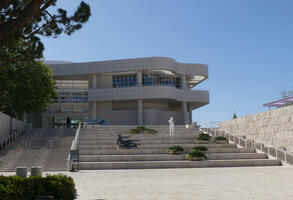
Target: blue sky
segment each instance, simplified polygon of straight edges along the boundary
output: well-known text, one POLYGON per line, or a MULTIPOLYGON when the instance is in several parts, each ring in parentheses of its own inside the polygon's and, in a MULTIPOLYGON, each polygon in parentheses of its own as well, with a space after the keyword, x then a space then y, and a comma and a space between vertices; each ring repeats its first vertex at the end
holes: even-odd
MULTIPOLYGON (((173 58, 179 62, 196 63, 203 63, 209 65, 209 78, 194 89, 206 89, 210 91, 210 104, 197 110, 193 111, 193 120, 206 122, 213 121, 230 120, 235 110, 239 117, 267 110, 262 104, 280 98, 280 91, 286 89, 293 89, 293 0, 287 0, 161 0, 88 0, 92 10, 92 15, 88 23, 84 25, 82 29, 71 36, 64 35, 56 39, 50 38, 44 38, 45 50, 44 54, 47 60, 65 60, 78 62, 156 56, 165 56, 173 58)), ((80 1, 76 0, 64 0, 57 5, 70 10, 74 9, 80 1)))

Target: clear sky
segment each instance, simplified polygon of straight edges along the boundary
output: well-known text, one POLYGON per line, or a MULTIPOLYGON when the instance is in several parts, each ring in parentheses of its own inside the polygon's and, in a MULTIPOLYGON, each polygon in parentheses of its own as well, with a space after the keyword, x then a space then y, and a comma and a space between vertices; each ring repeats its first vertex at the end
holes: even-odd
MULTIPOLYGON (((280 91, 293 88, 293 0, 287 0, 88 0, 92 10, 92 16, 82 29, 71 36, 64 35, 56 39, 50 38, 43 39, 46 48, 44 54, 47 60, 63 60, 80 62, 155 56, 165 56, 173 58, 179 62, 194 63, 203 63, 209 65, 209 78, 193 89, 206 89, 210 91, 210 104, 197 110, 193 111, 193 120, 206 122, 211 121, 220 121, 230 119, 236 110, 238 117, 268 110, 261 105, 280 98, 280 91)), ((79 0, 59 0, 59 5, 70 10, 77 6, 79 0)))

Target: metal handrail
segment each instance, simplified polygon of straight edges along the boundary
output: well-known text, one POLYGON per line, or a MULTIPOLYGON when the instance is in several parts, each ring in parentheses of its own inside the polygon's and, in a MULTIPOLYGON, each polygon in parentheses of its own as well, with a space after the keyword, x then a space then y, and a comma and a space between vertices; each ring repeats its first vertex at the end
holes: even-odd
MULTIPOLYGON (((237 138, 239 142, 239 146, 246 147, 247 149, 248 139, 252 141, 253 143, 253 148, 257 149, 256 145, 254 144, 259 143, 261 148, 257 150, 259 150, 264 153, 267 153, 262 149, 266 147, 268 148, 268 156, 270 156, 274 157, 278 159, 278 151, 282 152, 284 156, 284 163, 286 164, 290 164, 288 163, 287 162, 287 157, 288 155, 292 156, 292 154, 282 148, 278 147, 274 145, 270 144, 263 139, 257 137, 247 133, 244 133, 247 131, 238 130, 238 133, 238 134, 237 134, 233 133, 229 128, 223 126, 219 128, 212 127, 206 123, 202 122, 196 122, 200 125, 202 124, 208 128, 206 129, 210 129, 212 131, 204 131, 211 134, 213 134, 213 131, 216 137, 219 130, 224 132, 223 133, 227 136, 228 134, 228 137, 229 141, 234 142, 237 146, 236 139, 237 138), (275 150, 275 155, 270 155, 270 148, 276 149, 275 150), (243 140, 245 144, 245 146, 242 146, 240 140, 243 140), (249 136, 249 138, 245 138, 242 136, 249 136), (231 136, 233 137, 233 141, 231 140, 231 136), (243 133, 241 134, 239 134, 239 133, 243 133)), ((211 122, 210 124, 216 124, 217 127, 219 125, 215 122, 211 122)))
POLYGON ((9 144, 18 138, 24 135, 27 130, 26 128, 19 128, 17 129, 12 130, 10 134, 8 134, 10 135, 5 137, 0 140, 0 151, 2 151, 6 149, 9 144))
POLYGON ((81 122, 79 122, 79 125, 75 135, 74 141, 73 139, 71 147, 70 150, 70 152, 67 159, 68 163, 68 170, 70 171, 74 171, 74 166, 73 166, 76 161, 78 162, 79 155, 79 151, 78 146, 79 138, 81 126, 81 122))
POLYGON ((71 150, 77 150, 78 146, 79 137, 80 133, 81 126, 81 122, 79 122, 79 126, 76 132, 76 134, 71 146, 71 150))

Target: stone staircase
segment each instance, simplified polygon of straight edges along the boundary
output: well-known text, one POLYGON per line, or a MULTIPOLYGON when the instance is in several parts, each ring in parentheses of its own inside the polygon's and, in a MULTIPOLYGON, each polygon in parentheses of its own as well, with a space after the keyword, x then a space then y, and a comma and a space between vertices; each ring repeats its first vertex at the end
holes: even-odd
POLYGON ((43 167, 43 171, 64 171, 68 170, 67 161, 68 155, 70 151, 71 144, 74 138, 76 131, 77 130, 72 128, 68 129, 55 129, 51 128, 47 129, 32 129, 22 137, 19 138, 9 145, 7 149, 0 153, 0 162, 3 164, 0 166, 0 170, 5 171, 15 171, 16 166, 25 166, 29 168, 36 165, 43 167))
POLYGON ((175 136, 169 137, 169 130, 168 126, 146 126, 158 130, 158 134, 133 134, 131 135, 127 133, 130 128, 135 128, 135 126, 103 126, 101 127, 81 129, 79 143, 79 170, 86 170, 111 169, 135 169, 168 168, 185 168, 208 167, 233 167, 256 166, 274 166, 281 165, 280 160, 272 159, 268 159, 265 153, 256 153, 254 149, 248 148, 237 148, 235 144, 217 144, 213 143, 207 144, 199 144, 202 146, 206 146, 208 149, 207 155, 209 159, 201 161, 189 161, 184 159, 185 155, 171 155, 164 152, 169 146, 179 145, 183 147, 186 153, 193 147, 199 145, 194 143, 195 136, 199 134, 197 130, 183 126, 175 126, 175 136), (117 149, 116 141, 118 133, 124 136, 130 136, 130 140, 136 140, 138 144, 138 148, 127 149, 123 148, 117 149))

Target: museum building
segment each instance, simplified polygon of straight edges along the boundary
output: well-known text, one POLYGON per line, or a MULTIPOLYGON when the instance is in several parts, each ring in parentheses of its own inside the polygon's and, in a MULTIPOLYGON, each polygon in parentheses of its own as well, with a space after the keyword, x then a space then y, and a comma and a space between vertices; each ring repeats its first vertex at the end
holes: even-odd
POLYGON ((66 118, 69 116, 73 123, 86 119, 103 121, 107 125, 167 125, 170 117, 174 118, 175 124, 179 125, 190 124, 192 121, 192 110, 196 109, 209 103, 209 92, 205 90, 196 90, 193 88, 208 77, 208 66, 204 64, 190 64, 177 62, 173 59, 165 57, 150 57, 148 58, 140 58, 91 62, 72 63, 68 62, 64 63, 48 63, 53 71, 53 75, 57 85, 58 99, 53 99, 46 112, 42 114, 42 127, 60 127, 66 123, 66 118))

